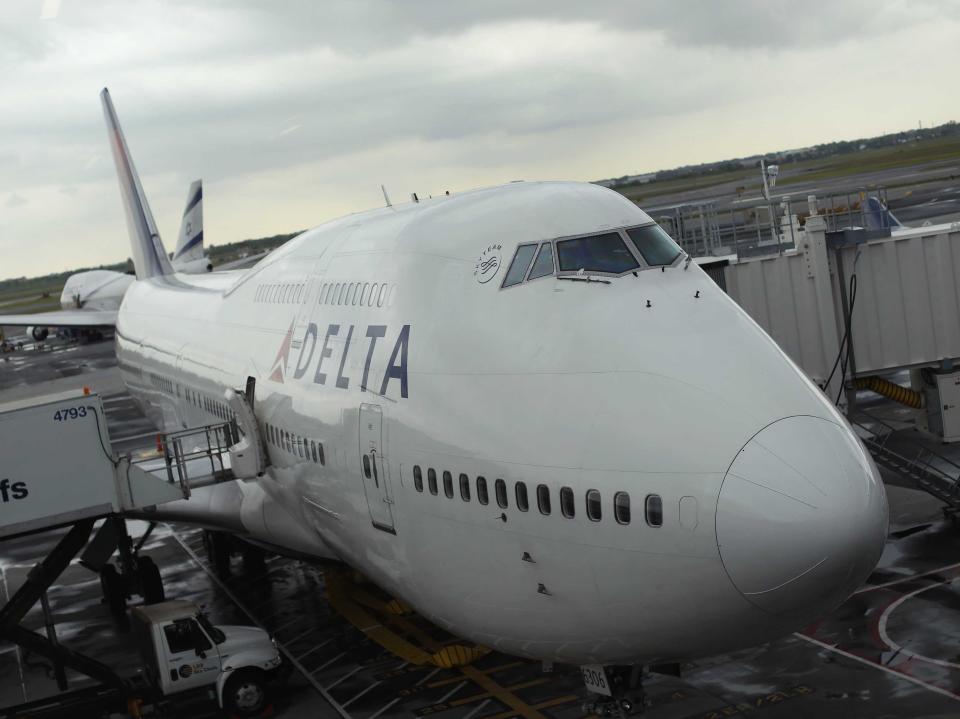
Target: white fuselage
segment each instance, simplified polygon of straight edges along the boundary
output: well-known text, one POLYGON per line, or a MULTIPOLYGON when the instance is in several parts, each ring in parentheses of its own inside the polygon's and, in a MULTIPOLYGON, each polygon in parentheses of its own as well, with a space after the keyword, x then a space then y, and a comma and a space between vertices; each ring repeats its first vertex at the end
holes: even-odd
POLYGON ((81 309, 115 311, 119 309, 126 291, 135 278, 131 275, 109 270, 90 270, 70 275, 64 285, 60 299, 61 307, 65 310, 74 310, 81 309))
POLYGON ((519 183, 343 218, 302 234, 247 272, 137 280, 125 295, 117 326, 117 353, 130 391, 166 431, 207 423, 223 416, 223 392, 257 378, 255 410, 272 462, 263 478, 241 482, 239 504, 232 510, 255 539, 348 563, 452 632, 510 653, 577 664, 670 661, 762 642, 798 628, 839 604, 873 570, 886 534, 886 499, 876 470, 842 417, 764 332, 697 267, 679 261, 598 282, 567 281, 551 276, 500 289, 516 244, 646 224, 650 217, 613 191, 575 183, 519 183), (648 525, 644 507, 648 495, 662 499, 662 526, 648 525), (617 522, 613 499, 619 491, 630 495, 630 523, 617 522), (489 283, 477 274, 481 256, 501 264, 489 283), (601 519, 588 518, 587 491, 599 490, 601 519), (563 516, 560 488, 573 490, 575 517, 563 516), (517 482, 525 484, 530 510, 517 508, 517 482), (538 485, 550 496, 550 515, 538 509, 538 485), (486 479, 489 504, 478 502, 477 477, 486 479), (508 507, 498 507, 495 482, 506 485, 508 507), (314 441, 323 444, 324 464, 311 455, 314 441), (450 472, 453 497, 445 494, 444 472, 450 472), (469 486, 469 501, 461 496, 461 474, 469 486), (436 472, 437 495, 430 493, 430 472, 436 472))

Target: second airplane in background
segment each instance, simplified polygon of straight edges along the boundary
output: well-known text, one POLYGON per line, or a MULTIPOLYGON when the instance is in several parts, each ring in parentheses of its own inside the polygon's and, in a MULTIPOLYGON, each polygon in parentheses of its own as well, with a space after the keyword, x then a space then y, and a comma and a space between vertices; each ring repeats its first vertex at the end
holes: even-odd
MULTIPOLYGON (((134 280, 133 275, 111 270, 90 270, 72 274, 66 281, 60 296, 61 309, 42 313, 0 315, 0 326, 25 326, 28 335, 38 342, 45 340, 52 329, 65 329, 80 333, 92 333, 115 327, 119 308, 128 288, 134 280)), ((171 262, 176 271, 191 274, 198 274, 212 271, 213 266, 204 254, 203 229, 202 180, 197 179, 190 185, 177 243, 171 262)))

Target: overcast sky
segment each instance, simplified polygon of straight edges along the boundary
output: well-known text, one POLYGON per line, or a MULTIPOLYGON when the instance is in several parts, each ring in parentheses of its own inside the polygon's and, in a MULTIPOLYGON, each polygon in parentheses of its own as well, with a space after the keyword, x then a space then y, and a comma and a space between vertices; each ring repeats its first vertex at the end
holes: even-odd
POLYGON ((338 215, 380 205, 382 182, 395 200, 522 179, 597 179, 901 129, 960 119, 956 72, 960 65, 960 0, 789 0, 471 0, 289 0, 273 3, 238 0, 153 1, 5 0, 0 6, 0 279, 123 260, 130 252, 97 92, 108 85, 161 232, 171 249, 190 180, 204 178, 206 240, 216 244, 310 227, 338 215))

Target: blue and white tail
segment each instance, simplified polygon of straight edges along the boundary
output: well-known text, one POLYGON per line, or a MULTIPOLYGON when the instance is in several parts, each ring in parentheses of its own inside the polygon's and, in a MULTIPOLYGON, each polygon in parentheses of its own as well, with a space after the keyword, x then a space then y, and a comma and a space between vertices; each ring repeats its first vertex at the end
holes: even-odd
POLYGON ((112 152, 117 171, 121 194, 131 243, 132 255, 138 280, 172 274, 174 270, 167 256, 132 160, 107 88, 100 93, 112 152))
POLYGON ((204 260, 202 181, 198 179, 190 185, 177 243, 172 260, 174 267, 180 269, 181 265, 186 266, 204 260))
POLYGON ((893 214, 879 197, 873 196, 868 196, 864 202, 864 210, 863 212, 866 229, 870 230, 893 229, 903 227, 902 223, 893 214))

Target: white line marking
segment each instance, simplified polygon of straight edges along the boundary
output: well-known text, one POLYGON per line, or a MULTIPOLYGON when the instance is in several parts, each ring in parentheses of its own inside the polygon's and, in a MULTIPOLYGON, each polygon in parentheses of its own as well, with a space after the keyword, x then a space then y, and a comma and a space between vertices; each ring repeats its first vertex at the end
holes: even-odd
POLYGON ((383 682, 380 681, 376 681, 358 694, 353 697, 347 701, 343 703, 343 707, 345 708, 355 701, 360 698, 373 689, 378 686, 383 682))
POLYGON ((488 698, 468 713, 463 719, 471 719, 483 709, 486 705, 490 703, 491 699, 488 698))
POLYGON ((938 568, 929 570, 925 572, 913 575, 881 584, 875 585, 866 585, 853 593, 854 595, 891 587, 924 577, 950 570, 960 568, 960 563, 955 563, 938 568))
MULTIPOLYGON (((306 657, 328 644, 333 640, 329 639, 316 645, 309 649, 305 652, 297 657, 298 660, 301 660, 306 657)), ((290 643, 297 640, 295 639, 286 643, 290 643)), ((296 638, 299 639, 300 637, 296 638)))
POLYGON ((793 636, 849 659, 882 671, 890 675, 910 682, 935 693, 960 701, 960 696, 951 692, 917 678, 863 658, 808 636, 796 632, 793 636))
POLYGON ((890 649, 907 657, 943 667, 955 669, 960 667, 960 663, 942 660, 913 652, 893 641, 887 633, 887 621, 894 611, 908 600, 928 590, 946 586, 956 580, 951 580, 951 582, 931 584, 920 588, 903 596, 888 606, 881 616, 878 628, 881 639, 890 649))
POLYGON ((388 710, 400 701, 399 697, 392 700, 382 707, 376 712, 368 717, 368 719, 375 719, 379 716, 384 712, 388 710))
POLYGON ((458 691, 467 684, 467 681, 463 681, 446 694, 434 704, 441 704, 451 697, 458 691))
POLYGON ((333 657, 315 669, 311 672, 311 676, 316 673, 322 670, 345 655, 345 652, 341 652, 341 653, 333 657))
POLYGON ((361 666, 358 665, 352 670, 348 672, 342 676, 332 683, 325 687, 328 691, 336 686, 345 680, 357 673, 361 670, 361 666))

